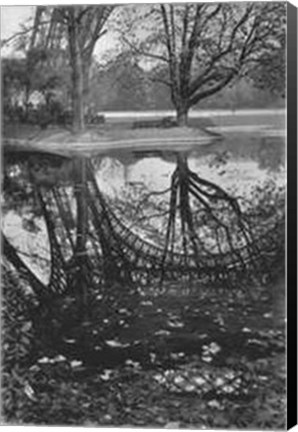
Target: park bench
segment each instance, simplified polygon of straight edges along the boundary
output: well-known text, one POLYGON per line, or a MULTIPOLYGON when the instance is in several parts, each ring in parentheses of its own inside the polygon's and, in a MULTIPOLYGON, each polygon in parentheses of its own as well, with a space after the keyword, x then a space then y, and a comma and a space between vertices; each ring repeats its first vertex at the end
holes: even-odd
POLYGON ((133 123, 133 129, 144 128, 168 128, 177 126, 177 122, 174 118, 170 117, 165 117, 165 118, 154 120, 143 120, 137 121, 133 123))

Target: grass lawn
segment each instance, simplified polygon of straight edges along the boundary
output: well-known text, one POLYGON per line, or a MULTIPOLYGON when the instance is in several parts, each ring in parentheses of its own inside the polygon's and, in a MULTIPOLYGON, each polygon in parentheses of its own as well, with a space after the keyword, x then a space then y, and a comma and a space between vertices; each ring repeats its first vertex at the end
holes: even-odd
MULTIPOLYGON (((210 127, 227 126, 267 125, 272 127, 284 129, 285 127, 285 113, 278 111, 273 111, 269 113, 265 109, 263 113, 258 112, 257 114, 251 113, 246 113, 242 115, 224 114, 223 113, 219 114, 215 111, 211 115, 199 117, 189 117, 189 127, 201 127, 206 128, 210 127)), ((33 136, 41 130, 38 126, 18 124, 4 125, 3 135, 9 137, 16 137, 23 138, 33 136)), ((125 112, 116 118, 110 117, 108 112, 106 125, 108 129, 110 125, 113 130, 131 129, 133 124, 137 118, 125 117, 125 112)), ((48 128, 54 132, 60 128, 48 128)), ((147 121, 144 116, 144 121, 147 121)), ((140 113, 140 118, 142 118, 140 113)))

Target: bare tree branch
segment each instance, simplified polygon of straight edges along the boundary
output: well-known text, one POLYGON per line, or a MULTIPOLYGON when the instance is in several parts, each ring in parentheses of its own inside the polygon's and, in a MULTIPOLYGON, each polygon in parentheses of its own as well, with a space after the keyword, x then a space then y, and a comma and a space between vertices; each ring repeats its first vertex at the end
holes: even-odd
POLYGON ((131 48, 132 52, 138 55, 151 58, 157 60, 168 63, 169 62, 168 58, 165 57, 161 55, 147 51, 132 43, 129 39, 124 36, 122 36, 122 38, 126 45, 127 45, 131 48))
POLYGON ((231 82, 233 78, 241 75, 248 67, 251 62, 256 62, 264 50, 273 51, 270 47, 270 39, 274 38, 285 10, 280 7, 248 2, 243 4, 200 4, 194 5, 160 4, 158 9, 154 11, 157 27, 153 28, 149 38, 144 38, 143 42, 138 42, 138 37, 134 36, 133 43, 130 37, 130 29, 125 36, 126 44, 139 56, 147 56, 164 62, 168 69, 169 78, 159 77, 157 68, 156 81, 164 82, 170 88, 172 101, 177 111, 177 118, 184 122, 189 108, 199 102, 200 98, 205 98, 219 91, 231 82), (166 51, 166 60, 163 55, 159 56, 158 45, 161 52, 166 51), (154 41, 151 45, 149 40, 154 41))
MULTIPOLYGON (((1 48, 8 44, 19 37, 28 34, 34 30, 35 29, 34 25, 31 27, 27 28, 15 33, 11 36, 8 38, 1 41, 1 48)), ((50 23, 51 21, 52 20, 47 20, 45 21, 39 22, 39 26, 45 25, 50 23)))

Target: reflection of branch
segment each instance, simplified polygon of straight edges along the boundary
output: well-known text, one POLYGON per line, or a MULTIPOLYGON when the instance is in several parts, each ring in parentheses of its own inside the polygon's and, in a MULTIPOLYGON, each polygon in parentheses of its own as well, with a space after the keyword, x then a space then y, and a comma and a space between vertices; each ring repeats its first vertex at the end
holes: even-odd
POLYGON ((160 195, 167 193, 171 191, 171 187, 170 187, 166 189, 161 191, 154 191, 150 192, 146 195, 145 195, 144 199, 147 199, 151 197, 151 196, 155 196, 160 195))
POLYGON ((18 253, 29 258, 33 258, 38 260, 43 261, 48 264, 52 263, 50 262, 52 261, 39 255, 35 253, 28 253, 23 251, 16 247, 17 248, 15 248, 18 253))
MULTIPOLYGON (((193 214, 196 215, 200 214, 201 212, 204 216, 205 212, 205 209, 204 208, 200 208, 198 209, 193 211, 193 214)), ((231 210, 230 207, 226 206, 226 207, 224 206, 222 207, 221 207, 217 209, 216 210, 216 211, 220 211, 221 212, 231 210)))
POLYGON ((23 261, 19 256, 16 251, 16 249, 12 246, 3 233, 1 233, 2 237, 2 242, 3 252, 9 261, 16 269, 22 277, 24 277, 31 286, 31 287, 37 296, 42 297, 46 295, 47 291, 46 287, 34 273, 30 269, 23 261))
POLYGON ((241 215, 241 211, 236 199, 232 197, 227 193, 219 186, 200 177, 195 173, 191 172, 190 171, 190 176, 202 185, 210 187, 216 190, 219 194, 218 196, 214 195, 214 197, 227 200, 232 206, 235 212, 239 215, 241 215))
POLYGON ((204 206, 208 213, 218 224, 224 228, 227 228, 227 226, 217 218, 209 205, 206 200, 201 197, 198 193, 190 188, 190 192, 200 203, 204 206))
POLYGON ((176 206, 177 202, 178 182, 178 171, 177 169, 172 173, 171 184, 170 209, 165 239, 165 244, 161 264, 161 270, 160 285, 162 285, 164 276, 164 266, 166 258, 168 253, 170 238, 172 233, 172 242, 171 251, 175 250, 174 249, 175 229, 175 221, 177 208, 176 206))
POLYGON ((148 202, 149 198, 150 198, 153 196, 157 196, 165 194, 170 192, 171 191, 171 187, 168 188, 162 191, 153 191, 148 193, 144 196, 142 198, 137 205, 135 210, 136 212, 140 210, 140 209, 144 204, 148 202))
POLYGON ((127 228, 131 229, 134 225, 135 227, 135 222, 143 222, 145 220, 147 221, 154 218, 161 217, 168 215, 171 212, 168 210, 164 210, 166 211, 156 213, 149 216, 147 215, 140 217, 142 218, 137 218, 136 221, 131 224, 132 225, 127 228))
MULTIPOLYGON (((237 201, 234 197, 229 196, 221 187, 199 177, 197 174, 190 172, 190 176, 198 183, 190 182, 190 191, 205 207, 210 215, 220 226, 224 227, 231 248, 232 250, 232 245, 229 232, 227 226, 217 218, 208 203, 202 198, 201 194, 210 198, 211 199, 221 199, 225 200, 229 202, 237 216, 238 220, 239 227, 245 239, 247 244, 249 243, 249 237, 253 239, 252 233, 248 232, 247 228, 244 223, 242 212, 239 205, 237 201), (203 190, 196 184, 199 183, 206 186, 211 187, 217 191, 217 193, 211 194, 203 190)), ((241 255, 239 258, 242 261, 241 255)))

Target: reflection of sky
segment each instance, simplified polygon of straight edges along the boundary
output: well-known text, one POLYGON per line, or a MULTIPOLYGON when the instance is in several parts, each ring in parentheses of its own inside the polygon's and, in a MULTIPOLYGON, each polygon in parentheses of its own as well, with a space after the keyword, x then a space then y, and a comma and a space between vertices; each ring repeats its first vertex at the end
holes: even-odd
POLYGON ((210 168, 207 163, 203 163, 197 160, 189 160, 189 168, 198 173, 202 177, 219 185, 234 195, 249 198, 252 191, 256 186, 258 184, 263 184, 270 178, 274 179, 277 184, 283 185, 285 181, 285 174, 282 172, 270 173, 265 169, 260 168, 259 163, 255 161, 239 160, 241 161, 231 161, 219 168, 210 168))
MULTIPOLYGON (((217 166, 212 165, 214 154, 202 156, 194 156, 190 155, 188 159, 189 168, 200 176, 219 185, 231 193, 242 197, 249 198, 250 194, 257 184, 261 185, 269 179, 274 180, 277 184, 281 186, 285 184, 285 171, 281 162, 279 150, 270 156, 275 160, 270 161, 268 156, 266 162, 264 162, 264 155, 257 153, 258 157, 230 157, 225 164, 217 166), (275 169, 272 168, 275 162, 275 169)), ((100 187, 104 192, 114 196, 116 195, 121 196, 122 191, 131 184, 136 184, 141 183, 149 190, 160 191, 169 187, 171 176, 175 169, 176 165, 174 161, 165 160, 161 157, 151 157, 135 160, 120 161, 116 158, 104 157, 101 162, 100 168, 97 172, 97 177, 100 187)))
POLYGON ((41 270, 41 260, 37 264, 36 259, 31 259, 30 255, 36 254, 43 260, 50 260, 50 253, 47 232, 45 224, 40 220, 35 219, 35 223, 37 224, 39 229, 38 233, 31 233, 24 229, 23 224, 23 218, 14 211, 9 211, 2 219, 2 228, 5 234, 13 246, 23 252, 21 258, 38 276, 44 283, 48 282, 50 270, 49 265, 44 265, 41 270))
POLYGON ((120 162, 116 159, 105 157, 101 163, 100 168, 97 172, 97 177, 101 190, 106 193, 112 195, 115 193, 119 195, 121 194, 121 190, 131 183, 142 183, 150 190, 162 190, 169 187, 171 175, 175 168, 174 164, 170 162, 167 162, 157 157, 150 157, 135 161, 129 165, 126 165, 120 162))

